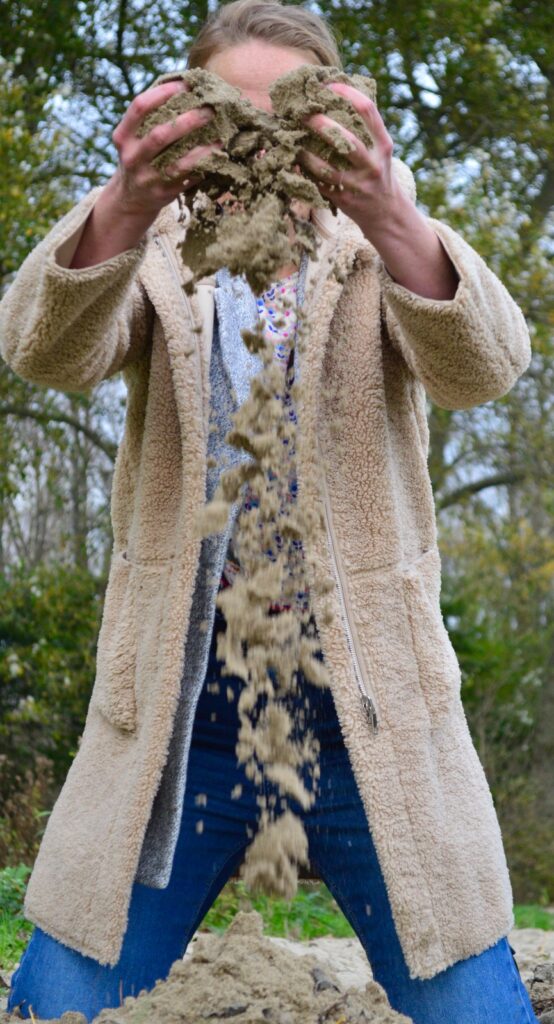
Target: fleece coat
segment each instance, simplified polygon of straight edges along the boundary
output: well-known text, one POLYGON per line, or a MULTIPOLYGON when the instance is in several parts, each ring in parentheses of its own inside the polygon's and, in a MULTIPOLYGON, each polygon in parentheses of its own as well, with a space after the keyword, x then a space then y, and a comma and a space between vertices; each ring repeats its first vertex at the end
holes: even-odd
MULTIPOLYGON (((348 217, 317 213, 320 254, 308 267, 304 311, 310 332, 299 358, 297 469, 299 498, 320 512, 320 527, 305 553, 310 572, 333 582, 327 593, 316 596, 314 609, 340 724, 383 873, 398 935, 411 977, 425 979, 493 945, 513 927, 512 892, 500 829, 487 780, 471 738, 460 696, 461 672, 440 611, 441 568, 433 497, 429 475, 426 395, 445 409, 466 408, 504 396, 530 363, 530 345, 524 317, 504 287, 471 246, 444 222, 428 218, 460 276, 454 299, 442 301, 420 297, 393 281, 376 251, 348 217), (380 724, 376 732, 367 713, 367 696, 373 700, 380 724)), ((125 430, 116 461, 112 495, 114 547, 97 655, 97 674, 80 746, 48 824, 26 893, 27 917, 60 941, 103 963, 117 963, 127 922, 130 895, 154 801, 166 764, 184 669, 185 644, 201 544, 193 525, 206 493, 210 353, 213 321, 213 282, 205 281, 190 300, 183 293, 172 252, 181 232, 172 207, 165 208, 140 245, 94 267, 67 269, 99 190, 88 194, 30 254, 0 305, 0 341, 3 358, 24 380, 67 391, 86 391, 121 370, 128 390, 125 430)), ((394 166, 402 186, 416 198, 411 172, 397 159, 394 166)))

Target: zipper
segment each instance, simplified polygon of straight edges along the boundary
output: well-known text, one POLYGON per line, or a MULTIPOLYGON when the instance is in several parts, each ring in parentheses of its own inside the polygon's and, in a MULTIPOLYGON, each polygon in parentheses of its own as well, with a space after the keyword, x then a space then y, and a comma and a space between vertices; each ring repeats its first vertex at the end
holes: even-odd
MULTIPOLYGON (((359 645, 349 617, 345 588, 343 581, 345 576, 344 570, 339 559, 333 535, 330 502, 324 469, 322 472, 325 522, 333 575, 339 599, 344 631, 364 712, 369 722, 373 735, 379 731, 379 711, 374 692, 368 680, 364 676, 361 666, 361 658, 359 652, 359 645)), ((295 379, 299 384, 301 373, 301 362, 299 356, 299 347, 297 338, 294 354, 295 379)), ((303 306, 304 294, 301 290, 299 307, 303 306)), ((325 464, 318 447, 321 467, 325 464)))
POLYGON ((369 721, 373 733, 377 734, 379 727, 379 721, 377 703, 369 681, 362 671, 358 640, 350 620, 344 581, 345 573, 336 548, 333 535, 329 496, 324 471, 323 473, 324 511, 329 549, 331 554, 332 569, 339 598, 341 608, 344 630, 364 711, 369 721))

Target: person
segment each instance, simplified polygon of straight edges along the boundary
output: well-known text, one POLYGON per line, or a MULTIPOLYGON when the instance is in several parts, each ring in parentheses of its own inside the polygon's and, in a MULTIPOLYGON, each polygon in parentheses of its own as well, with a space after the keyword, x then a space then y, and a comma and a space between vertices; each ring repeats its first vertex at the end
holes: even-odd
MULTIPOLYGON (((420 1024, 518 1024, 536 1020, 507 937, 514 923, 510 878, 491 792, 468 729, 460 695, 460 669, 440 612, 440 565, 434 504, 427 466, 426 395, 446 410, 466 408, 504 396, 530 363, 529 335, 523 315, 498 278, 459 233, 417 209, 412 173, 393 153, 393 143, 376 105, 348 84, 330 84, 361 114, 376 144, 369 150, 351 133, 350 168, 341 175, 306 149, 301 160, 339 211, 310 211, 320 242, 318 258, 280 268, 274 285, 297 303, 309 328, 295 410, 299 425, 295 466, 299 496, 323 515, 305 557, 334 583, 326 595, 314 595, 314 614, 332 686, 324 691, 300 679, 294 712, 303 707, 321 745, 319 797, 303 815, 311 862, 355 929, 393 1007, 420 1024), (332 430, 337 407, 345 411, 342 429, 332 430)), ((93 1016, 165 978, 226 881, 238 868, 256 829, 257 791, 236 760, 238 679, 222 675, 215 639, 225 625, 215 603, 218 585, 232 584, 231 533, 200 539, 193 522, 214 486, 213 454, 237 404, 244 401, 251 373, 239 328, 259 315, 271 327, 271 302, 224 272, 199 282, 196 295, 186 296, 175 248, 183 229, 177 218, 179 196, 198 186, 197 162, 212 147, 198 145, 174 165, 169 182, 151 164, 156 154, 212 117, 210 109, 194 109, 137 137, 140 121, 183 85, 170 81, 138 95, 113 133, 120 164, 106 185, 84 196, 27 258, 0 307, 2 357, 26 381, 67 391, 87 391, 122 370, 128 391, 125 431, 117 456, 112 492, 113 552, 97 655, 97 672, 81 742, 47 826, 26 894, 25 913, 36 927, 11 986, 8 1008, 50 1019, 70 1009, 93 1016)), ((240 89, 254 104, 269 110, 269 88, 277 77, 306 63, 340 66, 336 46, 323 20, 307 9, 270 0, 239 0, 222 7, 205 22, 191 48, 189 66, 206 68, 240 89)), ((311 126, 324 133, 330 119, 314 114, 311 126)))

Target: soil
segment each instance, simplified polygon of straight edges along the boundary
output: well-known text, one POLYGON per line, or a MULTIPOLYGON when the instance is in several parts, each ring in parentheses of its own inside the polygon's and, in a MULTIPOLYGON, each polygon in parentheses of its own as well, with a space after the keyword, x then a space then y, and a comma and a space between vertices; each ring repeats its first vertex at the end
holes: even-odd
MULTIPOLYGON (((121 1009, 104 1011, 96 1020, 97 1024, 137 1024, 142 1021, 152 1024, 199 1024, 203 1021, 272 1024, 339 1024, 393 1024, 409 1020, 390 1009, 382 989, 372 981, 371 970, 358 939, 337 939, 329 936, 300 943, 263 936, 261 918, 254 912, 240 912, 222 937, 199 931, 190 944, 184 960, 175 963, 167 982, 160 982, 150 994, 128 1000, 121 1009)), ((554 1016, 554 933, 531 929, 512 929, 508 940, 515 947, 518 967, 529 992, 534 1009, 542 1024, 551 1024, 554 1016)), ((67 1012, 57 1021, 48 1024, 85 1024, 84 1016, 67 1012)), ((0 1024, 15 1024, 20 1018, 0 1013, 0 1024)))
MULTIPOLYGON (((332 971, 322 968, 317 959, 311 955, 300 957, 278 947, 263 935, 262 917, 255 912, 239 912, 223 936, 200 933, 192 955, 174 964, 166 982, 158 982, 152 991, 136 998, 128 997, 121 1008, 104 1010, 95 1020, 95 1024, 197 1024, 204 1021, 214 1024, 226 1024, 230 1020, 239 1024, 353 1024, 410 1024, 410 1019, 392 1010, 383 989, 373 981, 369 981, 363 991, 342 989, 332 971)), ((87 1024, 83 1015, 66 1012, 56 1024, 87 1024)), ((0 1024, 14 1024, 17 1019, 0 1014, 0 1024)))

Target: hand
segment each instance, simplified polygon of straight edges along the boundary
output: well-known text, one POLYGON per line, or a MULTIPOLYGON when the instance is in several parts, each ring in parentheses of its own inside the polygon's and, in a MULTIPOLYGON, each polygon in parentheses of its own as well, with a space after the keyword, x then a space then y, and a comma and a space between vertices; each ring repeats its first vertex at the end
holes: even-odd
POLYGON ((174 120, 156 125, 142 138, 137 137, 137 129, 145 115, 159 107, 175 93, 188 88, 187 84, 181 80, 158 85, 138 95, 133 101, 113 133, 112 137, 119 154, 119 166, 111 182, 111 194, 117 194, 122 213, 135 214, 141 219, 154 219, 163 207, 178 197, 182 192, 197 186, 202 177, 194 175, 194 168, 199 161, 221 146, 219 142, 196 146, 165 171, 166 178, 152 164, 152 160, 169 145, 207 123, 214 115, 210 107, 199 107, 178 115, 174 120))
POLYGON ((119 154, 119 166, 99 195, 86 221, 76 250, 70 264, 70 269, 80 269, 98 264, 136 246, 144 237, 147 230, 156 219, 161 209, 202 180, 193 174, 197 162, 214 150, 221 147, 220 142, 196 146, 170 168, 174 176, 173 180, 166 180, 150 162, 167 146, 209 121, 214 114, 209 107, 195 108, 176 117, 175 121, 158 124, 142 138, 137 137, 137 129, 144 117, 167 101, 173 94, 187 87, 182 80, 160 84, 138 95, 133 101, 112 136, 119 154))
POLYGON ((369 238, 372 226, 381 225, 395 211, 395 207, 401 202, 401 192, 394 175, 392 162, 393 142, 374 102, 357 89, 345 83, 330 83, 327 87, 348 100, 363 119, 374 142, 373 148, 369 148, 353 133, 325 114, 315 114, 307 119, 307 124, 325 138, 329 128, 340 131, 352 148, 347 156, 350 166, 347 170, 339 170, 326 161, 305 149, 301 155, 302 164, 315 179, 322 196, 340 209, 359 225, 369 238))
POLYGON ((374 142, 373 147, 368 148, 353 133, 323 114, 312 115, 306 122, 325 137, 325 130, 330 127, 341 132, 353 147, 347 157, 350 167, 346 170, 338 170, 325 161, 305 149, 302 154, 302 163, 316 180, 321 194, 355 221, 379 254, 391 278, 415 294, 427 298, 451 301, 456 295, 459 279, 458 272, 436 232, 399 184, 394 174, 392 161, 393 143, 374 102, 358 90, 345 83, 330 83, 327 87, 348 99, 363 119, 374 142))

